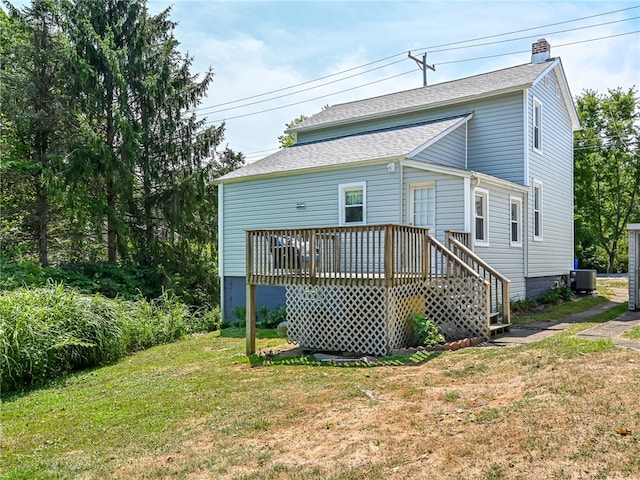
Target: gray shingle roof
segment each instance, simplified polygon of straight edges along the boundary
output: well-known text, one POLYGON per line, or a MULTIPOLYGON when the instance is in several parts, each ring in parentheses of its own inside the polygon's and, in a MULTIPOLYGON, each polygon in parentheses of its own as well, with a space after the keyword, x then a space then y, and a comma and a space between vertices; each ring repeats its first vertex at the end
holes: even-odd
POLYGON ((465 78, 357 101, 335 105, 314 115, 288 131, 299 131, 342 122, 406 111, 429 108, 448 103, 453 103, 470 98, 495 94, 506 91, 529 87, 539 75, 556 63, 552 60, 538 64, 526 64, 494 71, 465 78))
POLYGON ((463 124, 465 115, 418 124, 352 135, 328 140, 296 145, 282 149, 271 155, 241 168, 217 179, 216 183, 235 179, 303 170, 308 169, 352 164, 369 161, 405 157, 415 149, 427 143, 457 124, 463 124))

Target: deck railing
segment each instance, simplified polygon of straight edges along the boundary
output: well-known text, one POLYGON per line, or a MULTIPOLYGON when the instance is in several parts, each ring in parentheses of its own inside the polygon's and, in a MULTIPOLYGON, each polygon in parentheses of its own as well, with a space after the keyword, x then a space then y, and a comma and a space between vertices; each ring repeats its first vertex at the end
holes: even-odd
POLYGON ((453 238, 468 248, 471 248, 470 243, 470 233, 468 232, 455 231, 451 230, 447 230, 443 233, 445 233, 445 239, 453 238))
POLYGON ((509 280, 491 267, 464 244, 459 240, 457 235, 450 235, 447 231, 446 241, 446 245, 454 254, 465 262, 475 272, 488 282, 490 287, 490 305, 491 313, 501 315, 502 324, 510 324, 510 280, 509 280))
POLYGON ((247 230, 246 235, 247 282, 253 284, 285 285, 304 284, 319 285, 396 284, 428 276, 429 256, 424 253, 428 251, 429 240, 428 229, 401 225, 386 224, 377 225, 291 229, 247 230))
POLYGON ((466 252, 461 260, 452 250, 441 244, 428 234, 427 228, 393 224, 290 229, 248 230, 246 234, 247 283, 252 284, 283 285, 310 284, 315 285, 394 285, 421 279, 439 277, 482 276, 488 278, 483 272, 467 262, 466 252))

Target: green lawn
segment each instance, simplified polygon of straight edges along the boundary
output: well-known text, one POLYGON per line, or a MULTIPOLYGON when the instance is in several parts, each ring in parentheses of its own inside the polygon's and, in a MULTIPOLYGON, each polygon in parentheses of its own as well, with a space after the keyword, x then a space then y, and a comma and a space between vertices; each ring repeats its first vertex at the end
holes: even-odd
MULTIPOLYGON (((638 478, 640 474, 640 414, 637 409, 640 374, 637 354, 615 348, 610 341, 591 342, 573 337, 578 331, 596 325, 592 322, 572 326, 569 330, 539 343, 515 348, 476 348, 388 359, 376 367, 328 367, 303 356, 264 362, 264 356, 249 360, 244 353, 244 330, 236 329, 201 335, 141 352, 110 366, 78 373, 39 389, 4 397, 0 409, 0 479, 184 478, 189 479, 337 479, 481 478, 577 478, 589 469, 588 478, 638 478)), ((259 331, 257 345, 262 352, 275 350, 285 342, 271 332, 259 331)))

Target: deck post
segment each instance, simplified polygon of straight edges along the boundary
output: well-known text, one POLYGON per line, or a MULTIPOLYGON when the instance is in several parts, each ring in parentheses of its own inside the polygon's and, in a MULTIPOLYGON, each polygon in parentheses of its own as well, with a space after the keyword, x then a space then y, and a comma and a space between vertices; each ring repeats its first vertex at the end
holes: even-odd
POLYGON ((254 354, 256 350, 256 285, 249 283, 246 286, 246 352, 247 356, 254 354))
POLYGON ((384 247, 384 265, 385 285, 390 286, 393 284, 394 276, 395 272, 394 271, 394 232, 395 234, 393 227, 389 225, 385 225, 384 228, 385 232, 384 247))
POLYGON ((253 268, 253 247, 254 245, 252 232, 246 232, 246 299, 245 306, 246 310, 245 317, 246 339, 246 352, 247 356, 255 353, 256 317, 256 284, 253 278, 254 273, 253 268))
POLYGON ((512 323, 510 321, 510 282, 502 282, 502 288, 503 310, 503 322, 508 324, 512 323))
POLYGON ((312 285, 316 285, 316 270, 317 266, 316 255, 316 230, 312 228, 310 232, 309 245, 309 278, 312 285))

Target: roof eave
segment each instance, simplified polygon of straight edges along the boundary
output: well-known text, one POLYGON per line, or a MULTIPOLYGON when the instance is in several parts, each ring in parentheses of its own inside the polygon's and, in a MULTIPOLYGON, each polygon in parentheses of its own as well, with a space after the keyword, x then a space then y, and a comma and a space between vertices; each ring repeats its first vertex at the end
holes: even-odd
POLYGON ((225 178, 221 177, 213 181, 213 184, 226 184, 237 183, 259 179, 264 179, 291 176, 298 175, 302 173, 312 173, 324 171, 340 170, 351 167, 381 164, 385 164, 390 162, 401 161, 407 158, 406 154, 392 156, 373 159, 368 159, 345 163, 330 165, 292 169, 286 171, 263 173, 259 173, 238 177, 225 178))
POLYGON ((522 91, 532 86, 532 81, 524 84, 516 86, 481 94, 465 96, 458 99, 449 100, 445 100, 426 105, 423 104, 396 110, 383 112, 344 119, 337 121, 323 123, 307 127, 296 127, 285 130, 285 133, 311 132, 311 131, 340 126, 347 124, 352 124, 354 120, 360 122, 381 119, 391 116, 408 114, 432 109, 440 107, 458 104, 483 98, 488 98, 500 95, 522 91))

